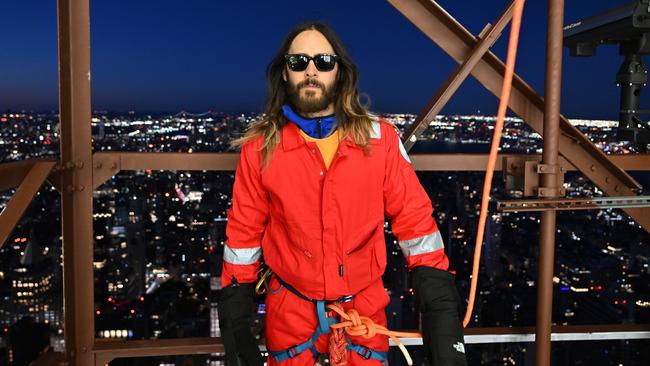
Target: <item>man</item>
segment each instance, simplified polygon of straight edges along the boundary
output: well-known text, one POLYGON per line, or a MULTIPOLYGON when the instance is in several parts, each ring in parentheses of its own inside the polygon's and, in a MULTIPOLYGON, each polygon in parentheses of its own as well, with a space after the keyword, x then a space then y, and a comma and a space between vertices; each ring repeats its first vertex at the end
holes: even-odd
MULTIPOLYGON (((330 352, 336 342, 329 328, 333 318, 323 307, 335 301, 345 309, 354 309, 378 325, 386 326, 385 308, 389 300, 381 279, 386 265, 386 248, 384 236, 384 218, 388 217, 408 264, 422 317, 422 326, 426 356, 433 365, 465 365, 463 335, 457 312, 459 300, 448 265, 441 236, 433 219, 431 202, 419 182, 394 126, 369 114, 359 103, 356 68, 333 30, 321 23, 308 23, 297 27, 288 35, 279 52, 267 69, 269 92, 267 118, 252 125, 242 138, 233 143, 242 148, 233 186, 233 199, 227 226, 219 310, 227 355, 232 364, 262 365, 248 322, 253 302, 253 291, 263 254, 264 264, 274 272, 267 284, 266 319, 266 339, 270 365, 313 365, 318 355, 330 352)), ((337 337, 344 339, 346 361, 351 365, 382 365, 388 349, 388 338, 381 334, 369 338, 338 333, 337 337)))

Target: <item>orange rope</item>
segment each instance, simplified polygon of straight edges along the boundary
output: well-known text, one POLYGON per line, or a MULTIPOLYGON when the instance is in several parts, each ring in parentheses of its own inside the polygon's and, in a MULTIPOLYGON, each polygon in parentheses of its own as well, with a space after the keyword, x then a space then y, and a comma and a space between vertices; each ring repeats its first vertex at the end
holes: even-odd
MULTIPOLYGON (((380 325, 375 324, 369 317, 359 315, 358 311, 352 308, 346 311, 342 308, 340 304, 334 303, 327 305, 327 308, 337 313, 340 317, 340 322, 329 326, 334 330, 338 332, 344 329, 346 333, 352 336, 362 336, 365 338, 371 338, 377 334, 381 334, 389 336, 400 349, 404 355, 409 366, 414 365, 408 352, 398 337, 415 337, 420 338, 423 336, 418 332, 404 332, 392 331, 380 325)), ((330 354, 330 362, 333 366, 344 365, 344 363, 340 364, 334 363, 330 354)))
POLYGON ((512 83, 520 28, 523 9, 524 4, 524 0, 515 0, 506 64, 506 68, 502 88, 498 113, 491 146, 483 189, 481 209, 475 246, 470 291, 467 310, 463 322, 463 326, 466 327, 470 321, 474 305, 482 245, 490 195, 490 191, 502 132, 503 124, 509 101, 512 83))

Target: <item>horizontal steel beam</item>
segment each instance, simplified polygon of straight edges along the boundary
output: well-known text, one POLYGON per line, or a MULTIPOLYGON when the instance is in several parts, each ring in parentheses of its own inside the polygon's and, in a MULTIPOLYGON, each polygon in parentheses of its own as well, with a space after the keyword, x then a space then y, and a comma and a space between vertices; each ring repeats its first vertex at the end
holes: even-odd
MULTIPOLYGON (((116 358, 193 354, 222 353, 224 350, 221 338, 183 338, 179 339, 163 339, 124 341, 100 339, 96 339, 94 350, 96 357, 96 365, 101 366, 116 358)), ((599 325, 552 326, 552 341, 612 340, 633 339, 650 339, 650 324, 615 324, 599 325)), ((467 344, 482 344, 516 342, 535 342, 535 327, 482 327, 480 328, 466 328, 464 337, 467 344)), ((399 338, 406 346, 422 345, 422 338, 399 338)), ((260 350, 265 351, 265 347, 261 345, 260 350)), ((418 330, 408 330, 414 332, 418 330)), ((395 345, 391 341, 391 346, 395 345)))
MULTIPOLYGON (((592 325, 570 326, 552 326, 551 341, 574 341, 607 340, 644 339, 650 339, 650 324, 613 324, 611 325, 592 325)), ((464 335, 465 343, 470 344, 483 344, 500 343, 523 342, 535 342, 535 327, 495 327, 491 328, 467 328, 464 335)), ((415 345, 422 345, 422 339, 418 338, 402 338, 400 339, 406 346, 415 345)))
POLYGON ((200 170, 211 171, 234 171, 236 167, 239 157, 239 153, 143 153, 121 152, 101 152, 93 154, 93 185, 95 189, 102 184, 112 176, 123 170, 171 170, 194 171, 200 170))
POLYGON ((224 352, 224 348, 221 338, 211 338, 206 337, 202 338, 159 339, 149 340, 134 340, 130 341, 116 340, 96 339, 93 351, 95 355, 95 366, 103 366, 115 358, 179 355, 206 354, 224 352))
POLYGON ((572 210, 589 210, 594 209, 598 210, 610 208, 628 208, 632 207, 639 208, 645 208, 650 207, 650 196, 627 196, 623 197, 606 197, 584 198, 546 199, 533 199, 507 200, 497 202, 497 210, 501 212, 525 212, 529 211, 572 210))

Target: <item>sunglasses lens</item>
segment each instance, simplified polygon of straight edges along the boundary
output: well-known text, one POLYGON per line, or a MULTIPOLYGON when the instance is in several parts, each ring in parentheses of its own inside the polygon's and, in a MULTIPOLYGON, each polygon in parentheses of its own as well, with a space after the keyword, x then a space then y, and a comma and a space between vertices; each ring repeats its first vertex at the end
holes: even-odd
POLYGON ((307 67, 309 60, 306 56, 302 55, 290 55, 287 59, 287 64, 290 70, 295 71, 304 71, 307 67))
POLYGON ((333 70, 336 64, 337 59, 337 55, 324 54, 320 54, 313 57, 313 58, 306 55, 300 54, 291 54, 286 56, 285 57, 288 67, 291 71, 300 72, 306 70, 310 61, 313 60, 316 68, 320 71, 329 71, 333 70))
POLYGON ((314 58, 314 62, 316 67, 319 71, 330 71, 334 69, 336 63, 336 59, 335 56, 326 54, 320 54, 322 55, 318 55, 314 58))

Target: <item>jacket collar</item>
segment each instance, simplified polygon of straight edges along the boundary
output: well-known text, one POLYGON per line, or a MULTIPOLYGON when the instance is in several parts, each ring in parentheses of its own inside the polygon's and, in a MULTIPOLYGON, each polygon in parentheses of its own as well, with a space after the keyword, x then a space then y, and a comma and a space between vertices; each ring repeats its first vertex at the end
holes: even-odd
POLYGON ((314 138, 323 138, 329 135, 337 126, 335 115, 329 115, 316 118, 307 118, 300 115, 293 110, 287 103, 282 106, 283 115, 289 120, 293 122, 303 131, 308 135, 314 138))
MULTIPOLYGON (((300 133, 300 128, 295 123, 288 119, 281 131, 281 143, 284 151, 287 151, 295 149, 303 145, 308 144, 304 137, 300 133)), ((381 144, 381 134, 379 122, 373 122, 373 132, 371 136, 370 143, 372 145, 381 144)), ((354 142, 353 135, 349 133, 341 140, 341 152, 345 151, 346 147, 359 148, 354 142)))

